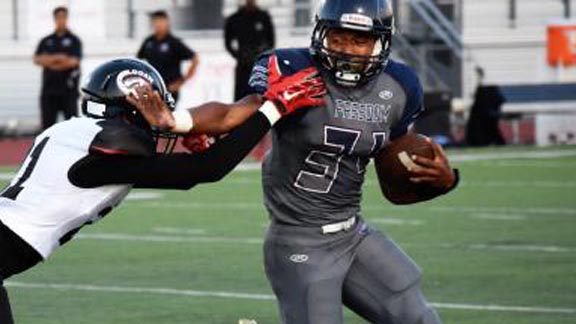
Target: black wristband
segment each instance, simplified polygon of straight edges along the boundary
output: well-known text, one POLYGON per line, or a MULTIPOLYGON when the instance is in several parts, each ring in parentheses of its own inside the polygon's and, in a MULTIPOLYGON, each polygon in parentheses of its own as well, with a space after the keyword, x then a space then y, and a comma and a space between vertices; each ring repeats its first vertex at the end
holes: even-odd
POLYGON ((277 99, 273 99, 272 101, 277 108, 281 115, 285 115, 287 111, 287 109, 283 102, 277 99))

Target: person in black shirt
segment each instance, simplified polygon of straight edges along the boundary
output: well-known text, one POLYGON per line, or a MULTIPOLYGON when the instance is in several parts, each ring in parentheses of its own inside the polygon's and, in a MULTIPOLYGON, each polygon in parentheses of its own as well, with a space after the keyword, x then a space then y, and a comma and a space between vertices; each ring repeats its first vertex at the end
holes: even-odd
POLYGON ((137 54, 138 58, 146 60, 159 71, 176 101, 178 100, 179 95, 179 91, 185 82, 193 77, 199 62, 198 55, 180 40, 172 35, 170 29, 170 23, 168 15, 165 11, 155 11, 151 16, 154 33, 144 40, 137 54), (181 63, 188 60, 192 61, 186 74, 182 75, 181 68, 181 63))
POLYGON ((235 13, 227 18, 225 25, 225 44, 227 51, 237 60, 235 84, 235 100, 239 100, 250 93, 250 89, 248 85, 248 81, 251 74, 253 65, 260 54, 275 47, 275 35, 272 20, 268 12, 263 10, 258 7, 255 0, 247 0, 246 5, 242 7, 235 13))
POLYGON ((40 100, 41 114, 41 123, 42 129, 46 129, 56 123, 59 111, 63 112, 65 119, 69 119, 74 116, 78 116, 78 100, 79 94, 78 87, 80 76, 80 61, 82 57, 82 44, 80 40, 77 36, 70 32, 67 26, 68 14, 67 8, 63 7, 58 7, 53 12, 56 28, 55 32, 47 36, 41 40, 36 50, 34 57, 34 63, 43 67, 42 87, 40 100))

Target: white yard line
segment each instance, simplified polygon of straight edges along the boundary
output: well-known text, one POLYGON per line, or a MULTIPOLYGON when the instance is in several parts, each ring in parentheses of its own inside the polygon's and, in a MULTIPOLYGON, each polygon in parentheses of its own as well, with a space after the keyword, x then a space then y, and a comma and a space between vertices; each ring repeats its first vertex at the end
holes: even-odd
POLYGON ((239 164, 235 169, 235 171, 245 172, 248 171, 257 171, 261 169, 261 163, 241 163, 243 164, 239 164))
POLYGON ((476 153, 455 153, 449 154, 449 159, 454 162, 482 161, 491 160, 525 159, 546 159, 564 157, 571 157, 576 156, 576 150, 552 150, 548 151, 535 151, 513 152, 476 153))
POLYGON ((382 224, 387 225, 391 225, 406 226, 404 225, 413 226, 419 226, 424 224, 426 222, 419 220, 408 219, 402 218, 395 218, 387 217, 385 218, 373 218, 369 220, 369 223, 382 224))
MULTIPOLYGON (((11 288, 32 289, 43 289, 67 291, 79 291, 92 292, 115 293, 137 294, 168 295, 194 297, 202 297, 271 301, 275 300, 274 296, 270 294, 245 293, 218 291, 208 291, 165 288, 132 287, 112 286, 100 286, 94 285, 72 284, 29 283, 12 281, 7 281, 6 286, 11 288)), ((450 303, 430 303, 433 307, 441 309, 452 309, 477 311, 500 312, 539 313, 562 314, 576 314, 576 308, 545 307, 535 306, 515 306, 493 305, 450 303)))
POLYGON ((130 205, 134 207, 149 208, 176 209, 196 209, 219 210, 255 210, 264 209, 263 204, 256 202, 225 202, 227 203, 217 202, 212 203, 210 202, 182 202, 184 201, 176 202, 150 201, 143 201, 141 202, 129 202, 130 205))
POLYGON ((15 175, 14 173, 0 173, 0 180, 4 181, 8 181, 12 180, 15 175))
POLYGON ((576 188, 576 181, 462 181, 461 185, 464 187, 476 187, 499 188, 520 188, 527 189, 532 188, 536 189, 547 188, 576 188))
MULTIPOLYGON (((544 188, 556 188, 563 189, 576 188, 576 181, 498 181, 469 181, 463 180, 459 185, 463 187, 476 187, 499 188, 533 188, 537 189, 544 188)), ((251 185, 258 186, 262 182, 260 178, 229 178, 223 181, 228 185, 251 185)), ((367 179, 364 183, 371 186, 379 183, 377 180, 367 179)))
POLYGON ((520 207, 515 208, 501 207, 481 207, 463 206, 459 207, 443 206, 436 206, 427 208, 432 211, 443 212, 472 213, 486 213, 509 214, 534 214, 567 215, 576 215, 576 208, 557 208, 535 207, 520 208, 520 207))
MULTIPOLYGON (((511 152, 480 153, 456 153, 450 152, 449 155, 450 160, 454 162, 483 161, 499 160, 522 159, 547 159, 563 157, 571 157, 576 156, 576 150, 551 150, 549 151, 533 151, 511 152)), ((240 165, 234 170, 239 171, 256 171, 261 169, 261 163, 245 163, 240 165)))
POLYGON ((484 250, 490 250, 513 251, 520 251, 537 252, 558 253, 575 252, 576 249, 572 248, 563 247, 557 246, 527 245, 509 244, 511 245, 503 244, 474 244, 467 247, 471 249, 484 250))
POLYGON ((576 308, 562 308, 540 307, 511 306, 489 305, 464 304, 446 303, 430 303, 433 307, 441 309, 448 309, 471 310, 483 311, 500 312, 511 312, 534 313, 549 313, 572 314, 576 314, 576 308))
POLYGON ((256 244, 260 245, 264 242, 262 238, 241 238, 221 237, 189 236, 179 236, 157 235, 141 235, 118 233, 112 233, 90 234, 79 234, 75 236, 77 239, 108 241, 122 241, 145 242, 168 243, 218 243, 241 244, 256 244))
POLYGON ((574 161, 556 162, 542 159, 540 160, 513 160, 491 161, 477 162, 475 165, 483 167, 503 167, 518 168, 520 167, 553 169, 554 168, 569 168, 573 166, 574 161))
MULTIPOLYGON (((192 236, 152 235, 143 235, 120 233, 90 233, 82 234, 75 235, 77 239, 84 240, 111 241, 138 242, 161 243, 201 243, 224 244, 238 244, 263 245, 263 238, 255 237, 240 237, 236 238, 232 237, 192 236)), ((415 243, 399 242, 399 245, 405 247, 447 248, 451 249, 455 248, 459 249, 466 248, 472 250, 487 250, 502 251, 552 253, 572 253, 576 252, 576 248, 549 245, 495 244, 487 244, 483 243, 473 244, 467 246, 457 245, 451 243, 429 244, 419 244, 415 243)))
POLYGON ((164 197, 164 194, 157 192, 145 192, 139 191, 141 192, 132 192, 126 197, 126 201, 137 201, 154 200, 158 200, 164 197))
POLYGON ((208 232, 204 229, 194 228, 182 228, 162 227, 155 227, 157 228, 153 228, 153 231, 158 233, 167 234, 188 235, 203 235, 207 233, 208 232))
POLYGON ((174 295, 200 297, 214 297, 238 299, 263 300, 275 300, 274 295, 262 294, 254 294, 227 292, 209 291, 187 290, 167 288, 153 288, 131 287, 109 286, 84 285, 70 284, 53 284, 33 283, 11 282, 6 282, 5 286, 9 287, 35 289, 46 289, 70 291, 108 292, 113 293, 149 294, 174 295))
MULTIPOLYGON (((437 212, 477 213, 518 214, 539 214, 576 215, 576 208, 561 208, 529 207, 524 208, 492 207, 460 206, 457 207, 447 206, 438 206, 422 207, 418 206, 410 207, 394 206, 384 202, 378 205, 366 205, 361 208, 365 211, 399 211, 410 212, 426 210, 437 212)), ((263 204, 259 202, 228 202, 224 203, 220 202, 173 202, 151 201, 145 201, 136 203, 131 202, 131 206, 145 208, 182 209, 196 210, 200 209, 213 210, 264 210, 263 204)))
POLYGON ((477 213, 479 214, 474 214, 470 216, 470 218, 482 220, 507 221, 523 221, 527 219, 528 218, 524 215, 503 214, 487 213, 477 213))

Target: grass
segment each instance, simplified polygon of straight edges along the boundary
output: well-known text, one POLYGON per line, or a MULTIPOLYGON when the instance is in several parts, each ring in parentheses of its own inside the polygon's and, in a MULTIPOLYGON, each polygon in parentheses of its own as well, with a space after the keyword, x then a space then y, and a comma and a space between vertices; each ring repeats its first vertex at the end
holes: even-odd
MULTIPOLYGON (((368 221, 399 242, 424 270, 424 289, 430 300, 437 303, 564 308, 576 308, 576 156, 546 159, 499 160, 455 163, 461 169, 463 181, 458 191, 431 202, 408 207, 394 207, 383 200, 372 171, 365 187, 364 214, 368 221)), ((256 294, 272 294, 263 272, 260 242, 268 220, 261 203, 261 190, 258 172, 236 172, 220 183, 201 186, 189 192, 145 191, 162 195, 157 199, 128 201, 97 225, 85 228, 82 236, 62 249, 50 261, 9 280, 16 283, 68 284, 115 287, 166 288, 179 290, 216 291, 256 294), (154 237, 162 241, 96 240, 90 236, 114 234, 154 237)), ((18 323, 237 323, 239 318, 254 318, 260 323, 278 323, 275 301, 159 294, 13 287, 9 289, 18 323)), ((474 310, 459 310, 440 308, 439 312, 447 324, 517 324, 574 323, 576 314, 474 310)), ((365 323, 352 313, 346 311, 346 323, 365 323)))

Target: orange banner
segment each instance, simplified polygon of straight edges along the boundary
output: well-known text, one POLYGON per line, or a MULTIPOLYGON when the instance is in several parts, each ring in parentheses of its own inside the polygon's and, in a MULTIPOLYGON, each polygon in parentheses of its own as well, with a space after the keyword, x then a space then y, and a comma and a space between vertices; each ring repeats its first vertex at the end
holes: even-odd
POLYGON ((556 67, 561 65, 566 66, 571 66, 576 65, 576 24, 568 24, 548 25, 548 61, 549 65, 556 67))

